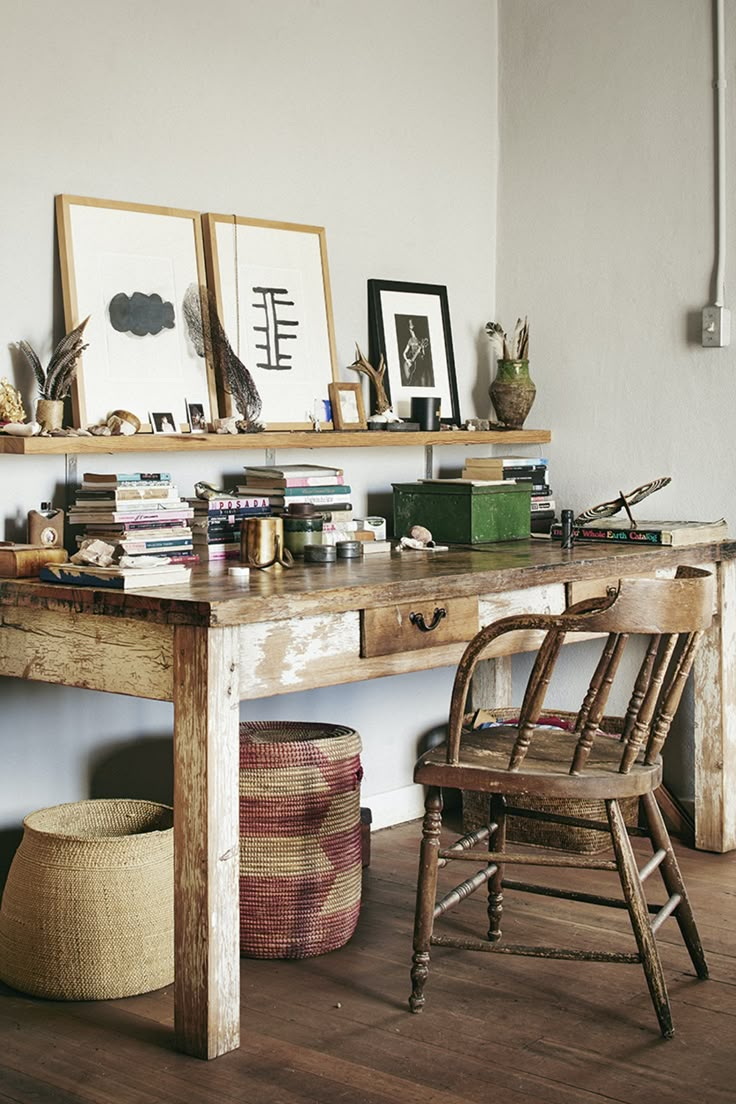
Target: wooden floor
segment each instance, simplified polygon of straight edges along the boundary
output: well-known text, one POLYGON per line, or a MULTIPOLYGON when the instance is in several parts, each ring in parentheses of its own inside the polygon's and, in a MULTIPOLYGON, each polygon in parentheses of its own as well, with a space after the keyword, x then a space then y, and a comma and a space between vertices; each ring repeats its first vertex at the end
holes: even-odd
MULTIPOLYGON (((424 1014, 412 1017, 406 1007, 418 832, 417 823, 374 833, 359 927, 349 945, 337 952, 305 961, 242 961, 242 1049, 208 1064, 172 1052, 172 989, 121 1001, 69 1004, 33 1000, 0 986, 0 1104, 108 1104, 194 1104, 211 1101, 244 1104, 380 1104, 453 1104, 499 1100, 506 1104, 663 1104, 701 1101, 716 1104, 736 1101, 736 853, 720 856, 678 848, 711 966, 711 981, 697 981, 672 920, 666 924, 660 938, 677 1033, 669 1043, 660 1038, 640 967, 523 959, 435 949, 424 1014)), ((609 946, 632 950, 626 913, 507 893, 504 932, 515 941, 589 946, 602 937, 609 946), (576 920, 563 919, 572 907, 576 920)), ((482 935, 484 901, 472 899, 443 923, 482 935)), ((608 891, 611 875, 592 875, 608 891)))

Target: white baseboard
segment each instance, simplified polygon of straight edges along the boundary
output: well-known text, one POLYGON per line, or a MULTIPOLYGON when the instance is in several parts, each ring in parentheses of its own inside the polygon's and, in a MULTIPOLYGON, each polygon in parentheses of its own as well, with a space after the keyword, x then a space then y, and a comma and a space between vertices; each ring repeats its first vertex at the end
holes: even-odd
POLYGON ((396 790, 379 794, 365 795, 361 796, 361 803, 371 810, 372 818, 371 829, 376 830, 419 818, 424 815, 424 802, 425 792, 423 786, 412 784, 396 790))

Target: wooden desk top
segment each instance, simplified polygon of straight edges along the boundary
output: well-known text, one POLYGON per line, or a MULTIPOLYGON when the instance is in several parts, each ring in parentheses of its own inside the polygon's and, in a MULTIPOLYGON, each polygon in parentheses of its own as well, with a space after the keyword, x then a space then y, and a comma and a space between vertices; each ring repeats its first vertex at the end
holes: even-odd
POLYGON ((247 584, 232 581, 223 565, 194 567, 189 583, 126 592, 42 583, 37 580, 0 579, 0 607, 28 607, 132 618, 161 623, 212 626, 237 625, 380 606, 398 601, 508 592, 529 587, 601 577, 644 574, 660 568, 672 568, 682 564, 700 564, 736 557, 736 540, 674 548, 631 545, 577 543, 571 551, 562 551, 558 543, 535 539, 437 553, 408 552, 325 565, 296 565, 290 569, 252 570, 247 584))

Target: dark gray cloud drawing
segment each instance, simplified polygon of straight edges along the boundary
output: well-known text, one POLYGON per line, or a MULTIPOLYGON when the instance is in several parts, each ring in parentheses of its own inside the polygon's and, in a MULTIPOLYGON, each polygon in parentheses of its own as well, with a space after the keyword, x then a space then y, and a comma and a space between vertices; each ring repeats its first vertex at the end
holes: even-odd
POLYGON ((165 328, 169 329, 174 328, 175 320, 174 305, 170 302, 164 302, 158 293, 147 295, 140 292, 135 292, 129 296, 121 291, 111 299, 109 306, 110 323, 117 332, 130 332, 138 336, 155 335, 165 328))

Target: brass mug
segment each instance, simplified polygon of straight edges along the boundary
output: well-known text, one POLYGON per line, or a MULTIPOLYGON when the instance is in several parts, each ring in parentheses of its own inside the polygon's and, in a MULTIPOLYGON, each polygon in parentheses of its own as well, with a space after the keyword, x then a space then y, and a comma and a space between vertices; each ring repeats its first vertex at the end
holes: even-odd
POLYGON ((244 520, 241 529, 241 561, 245 564, 262 569, 278 566, 291 567, 294 560, 284 544, 283 522, 281 517, 252 517, 244 520))

